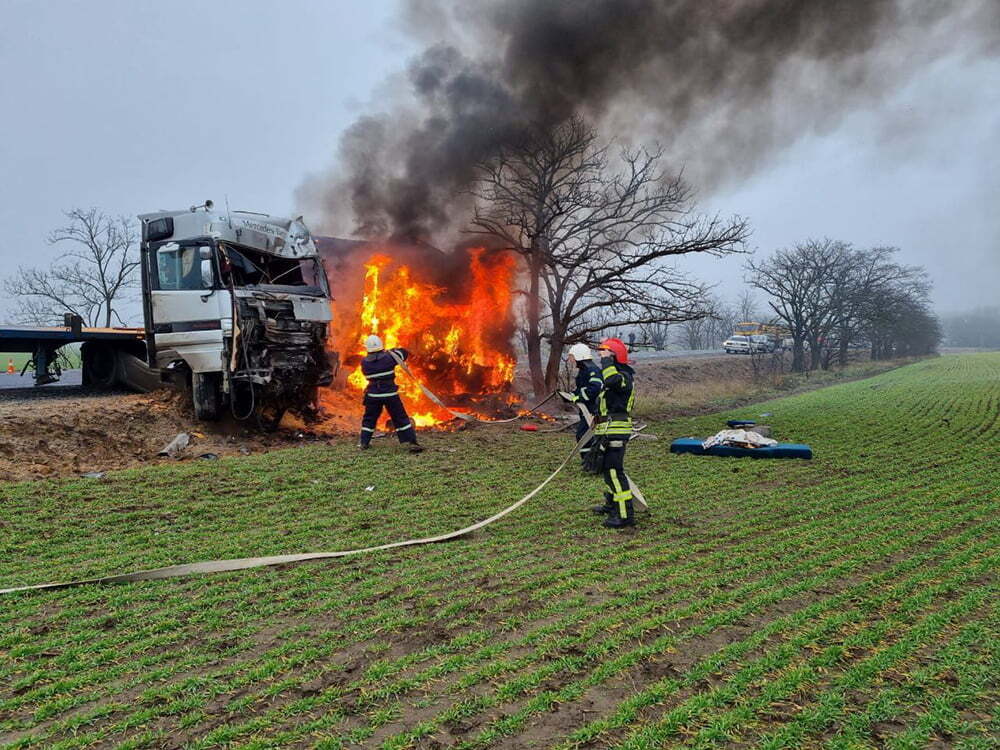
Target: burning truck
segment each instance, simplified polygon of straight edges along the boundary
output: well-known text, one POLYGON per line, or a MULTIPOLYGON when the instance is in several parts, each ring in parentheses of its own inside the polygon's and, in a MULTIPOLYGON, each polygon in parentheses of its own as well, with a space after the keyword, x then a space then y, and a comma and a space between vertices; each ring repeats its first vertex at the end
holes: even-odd
MULTIPOLYGON (((300 218, 291 220, 244 212, 213 212, 210 204, 195 210, 142 215, 147 357, 163 371, 189 376, 196 417, 216 420, 227 403, 237 418, 254 414, 268 426, 275 426, 287 409, 293 409, 314 427, 354 428, 361 411, 361 395, 366 383, 358 366, 365 336, 378 333, 389 347, 404 346, 414 354, 411 366, 415 375, 450 404, 483 415, 510 411, 516 359, 512 351, 515 256, 479 248, 459 249, 451 253, 390 241, 358 241, 312 236, 300 218), (330 279, 335 279, 335 294, 330 293, 330 279)), ((450 421, 453 415, 428 399, 415 380, 401 378, 400 389, 418 428, 450 421)))
MULTIPOLYGON (((450 253, 400 242, 347 240, 312 236, 302 221, 243 211, 219 211, 209 202, 189 209, 141 214, 141 263, 144 328, 92 329, 67 319, 65 327, 0 329, 0 344, 8 351, 30 351, 38 385, 58 379, 51 367, 59 347, 82 342, 83 384, 99 388, 123 386, 146 391, 166 381, 187 388, 198 420, 218 420, 227 410, 240 419, 254 418, 266 427, 275 427, 287 410, 295 411, 311 428, 335 432, 356 429, 365 382, 358 366, 367 334, 380 334, 388 347, 404 346, 414 354, 410 363, 413 373, 451 406, 486 417, 511 414, 516 358, 513 351, 516 260, 513 254, 462 247, 450 253)), ((413 379, 402 377, 399 389, 418 428, 451 422, 453 415, 429 399, 413 379)))

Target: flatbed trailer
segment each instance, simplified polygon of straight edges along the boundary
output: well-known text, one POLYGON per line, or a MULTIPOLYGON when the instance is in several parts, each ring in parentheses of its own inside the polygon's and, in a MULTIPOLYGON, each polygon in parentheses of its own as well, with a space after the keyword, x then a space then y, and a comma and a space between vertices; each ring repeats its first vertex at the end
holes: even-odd
POLYGON ((139 328, 117 328, 85 327, 77 316, 66 315, 65 326, 32 327, 28 326, 0 326, 0 353, 28 353, 31 357, 22 370, 22 375, 31 367, 35 385, 43 385, 58 381, 61 372, 56 355, 59 349, 70 344, 81 344, 82 380, 84 385, 107 388, 119 385, 145 391, 157 387, 160 381, 159 374, 148 366, 146 355, 145 329, 139 328))

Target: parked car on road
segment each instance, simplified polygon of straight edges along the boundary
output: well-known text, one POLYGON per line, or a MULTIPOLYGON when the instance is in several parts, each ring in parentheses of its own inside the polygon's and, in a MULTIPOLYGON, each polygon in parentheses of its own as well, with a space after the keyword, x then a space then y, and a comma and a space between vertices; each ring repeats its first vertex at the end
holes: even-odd
POLYGON ((752 351, 768 353, 775 351, 779 346, 779 341, 768 335, 750 335, 752 351))
POLYGON ((771 337, 764 335, 754 335, 750 336, 738 335, 734 335, 723 342, 723 348, 726 353, 748 354, 755 353, 767 353, 773 351, 775 347, 775 342, 771 337))
POLYGON ((723 344, 724 351, 728 354, 734 353, 739 354, 749 354, 751 350, 751 344, 750 337, 741 335, 734 335, 724 341, 723 344))

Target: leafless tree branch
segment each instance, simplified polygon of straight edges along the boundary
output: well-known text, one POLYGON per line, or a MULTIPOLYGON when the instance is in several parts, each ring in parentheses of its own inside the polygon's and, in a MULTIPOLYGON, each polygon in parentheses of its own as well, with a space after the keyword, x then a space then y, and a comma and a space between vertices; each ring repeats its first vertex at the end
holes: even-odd
POLYGON ((940 336, 940 326, 929 309, 928 298, 930 286, 923 268, 900 265, 892 261, 897 248, 879 247, 856 251, 847 243, 825 239, 805 241, 790 249, 779 250, 766 260, 748 263, 751 285, 768 293, 770 307, 791 332, 793 340, 793 370, 805 370, 805 352, 808 347, 810 369, 829 366, 836 347, 841 364, 846 364, 849 347, 863 338, 871 345, 873 356, 891 356, 892 351, 934 349, 940 336), (920 321, 919 326, 927 335, 910 330, 906 316, 920 321))
POLYGON ((48 237, 51 245, 65 245, 68 249, 47 269, 19 268, 15 276, 4 281, 3 286, 8 294, 18 299, 16 315, 21 322, 33 324, 51 324, 57 322, 64 312, 76 313, 89 325, 110 326, 115 318, 122 320, 116 305, 122 298, 123 291, 135 286, 139 261, 136 254, 137 240, 132 224, 127 218, 109 216, 95 208, 70 210, 65 214, 70 223, 53 231, 48 237))
POLYGON ((598 144, 596 132, 580 119, 573 118, 554 129, 536 128, 520 142, 500 149, 492 158, 478 165, 478 178, 472 190, 477 205, 468 232, 486 239, 490 245, 521 254, 527 268, 526 310, 528 358, 536 393, 554 386, 564 345, 589 340, 607 328, 666 324, 710 315, 707 287, 690 279, 669 264, 670 259, 695 252, 718 256, 741 252, 749 230, 745 219, 694 216, 690 191, 680 177, 667 175, 662 168, 663 149, 622 149, 615 155, 610 144, 598 144), (548 344, 548 359, 543 367, 541 346, 543 338, 548 344))

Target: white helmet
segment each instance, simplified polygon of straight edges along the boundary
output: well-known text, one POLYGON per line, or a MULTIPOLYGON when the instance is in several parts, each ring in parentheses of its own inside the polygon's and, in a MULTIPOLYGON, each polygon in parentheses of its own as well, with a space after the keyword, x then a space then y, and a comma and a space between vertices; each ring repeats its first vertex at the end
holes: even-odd
POLYGON ((570 347, 569 354, 576 362, 583 362, 591 359, 591 351, 588 345, 581 343, 576 343, 570 347))
POLYGON ((384 349, 383 341, 379 336, 372 334, 365 339, 364 344, 366 351, 370 353, 380 351, 384 349))

